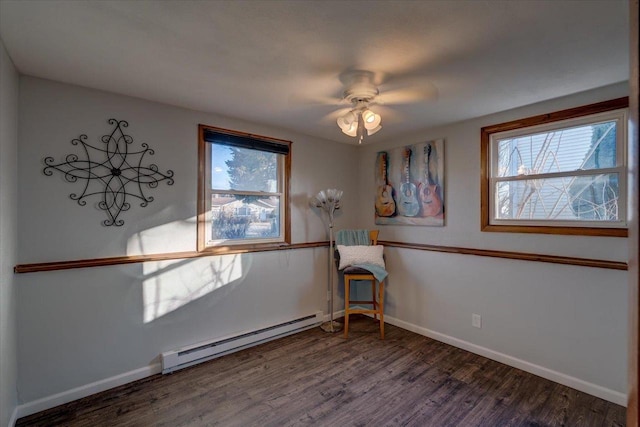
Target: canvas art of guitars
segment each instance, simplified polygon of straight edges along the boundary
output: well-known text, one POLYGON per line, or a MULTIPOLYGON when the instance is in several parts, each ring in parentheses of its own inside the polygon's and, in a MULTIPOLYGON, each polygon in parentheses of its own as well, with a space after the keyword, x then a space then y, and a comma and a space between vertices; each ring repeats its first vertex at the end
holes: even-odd
POLYGON ((420 198, 421 210, 421 216, 426 217, 442 217, 443 203, 440 194, 440 189, 438 185, 432 177, 431 172, 432 143, 427 143, 424 148, 425 170, 425 182, 419 183, 418 193, 420 198))
POLYGON ((386 152, 381 152, 378 156, 378 161, 380 169, 381 183, 377 188, 375 206, 376 214, 381 217, 393 217, 396 213, 395 192, 393 188, 389 183, 387 169, 388 156, 386 152))
POLYGON ((376 152, 374 168, 375 207, 374 212, 375 224, 384 225, 394 225, 444 227, 445 221, 444 154, 444 139, 437 139, 409 145, 404 145, 376 152))
POLYGON ((406 217, 414 217, 419 213, 420 205, 417 195, 417 190, 415 185, 410 180, 410 160, 412 152, 410 148, 406 147, 403 151, 404 167, 404 172, 403 181, 399 191, 399 195, 398 199, 397 208, 399 214, 406 217))

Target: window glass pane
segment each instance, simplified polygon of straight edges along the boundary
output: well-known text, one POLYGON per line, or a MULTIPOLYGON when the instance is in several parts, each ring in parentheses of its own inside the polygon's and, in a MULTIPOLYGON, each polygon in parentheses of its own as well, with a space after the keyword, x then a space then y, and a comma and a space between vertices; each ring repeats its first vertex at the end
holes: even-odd
POLYGON ((250 149, 233 147, 211 143, 211 188, 219 190, 259 191, 270 192, 277 192, 278 154, 250 149))
POLYGON ((211 240, 244 239, 270 239, 280 237, 280 196, 260 196, 214 193, 211 200, 211 225, 212 229, 211 240))
POLYGON ((579 126, 523 136, 498 140, 497 145, 498 165, 497 176, 502 177, 548 173, 616 167, 616 120, 599 123, 579 126))
POLYGON ((619 178, 617 173, 569 177, 562 177, 547 179, 537 179, 497 182, 496 187, 496 193, 495 218, 509 220, 513 219, 528 220, 562 220, 595 221, 617 221, 621 213, 618 208, 619 194, 619 178))

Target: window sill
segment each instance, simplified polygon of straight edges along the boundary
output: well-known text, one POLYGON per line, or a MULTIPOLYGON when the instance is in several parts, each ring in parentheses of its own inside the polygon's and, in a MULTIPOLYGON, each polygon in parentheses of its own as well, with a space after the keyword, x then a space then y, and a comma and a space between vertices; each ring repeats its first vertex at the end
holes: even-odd
POLYGON ((525 233, 565 235, 603 236, 614 237, 628 237, 628 228, 603 228, 581 227, 568 227, 546 226, 533 226, 511 225, 483 225, 480 231, 487 232, 525 233))
POLYGON ((268 243, 240 244, 227 245, 205 246, 207 247, 197 249, 199 253, 204 253, 213 255, 228 254, 232 254, 264 251, 285 250, 290 248, 292 244, 285 242, 272 242, 268 243))

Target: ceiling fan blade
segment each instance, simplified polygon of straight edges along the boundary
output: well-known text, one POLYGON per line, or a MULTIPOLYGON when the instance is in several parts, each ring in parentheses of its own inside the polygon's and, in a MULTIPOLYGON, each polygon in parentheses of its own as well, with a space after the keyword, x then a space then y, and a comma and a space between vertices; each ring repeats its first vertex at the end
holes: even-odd
POLYGON ((335 123, 340 116, 346 114, 349 110, 350 112, 351 108, 342 108, 325 115, 321 120, 322 123, 335 123))
POLYGON ((427 101, 434 101, 438 99, 438 91, 434 84, 427 81, 422 81, 417 85, 405 84, 393 85, 396 87, 381 90, 381 94, 376 97, 375 102, 382 104, 406 104, 427 101))
POLYGON ((376 86, 379 86, 388 79, 389 75, 386 73, 378 71, 375 72, 371 71, 354 68, 349 68, 340 73, 338 77, 343 86, 348 86, 353 84, 357 82, 368 82, 376 86))
POLYGON ((322 105, 337 106, 341 105, 343 100, 341 98, 335 97, 316 95, 293 94, 289 96, 288 101, 290 105, 298 106, 305 105, 322 105))
POLYGON ((392 108, 385 106, 379 105, 371 106, 371 110, 380 115, 382 119, 382 125, 384 126, 385 123, 396 123, 400 122, 404 119, 400 113, 392 108))

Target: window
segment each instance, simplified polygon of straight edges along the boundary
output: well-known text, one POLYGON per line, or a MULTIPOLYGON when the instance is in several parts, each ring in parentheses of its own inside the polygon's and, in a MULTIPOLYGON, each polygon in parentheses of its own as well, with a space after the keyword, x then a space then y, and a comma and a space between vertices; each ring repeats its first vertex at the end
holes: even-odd
POLYGON ((626 236, 626 133, 628 97, 482 128, 481 135, 482 144, 481 157, 482 184, 481 193, 481 222, 483 231, 525 232, 534 233, 626 236))
POLYGON ((230 246, 236 249, 247 250, 268 249, 290 243, 289 208, 288 198, 291 142, 208 126, 200 125, 199 132, 198 246, 198 251, 228 251, 230 246))

